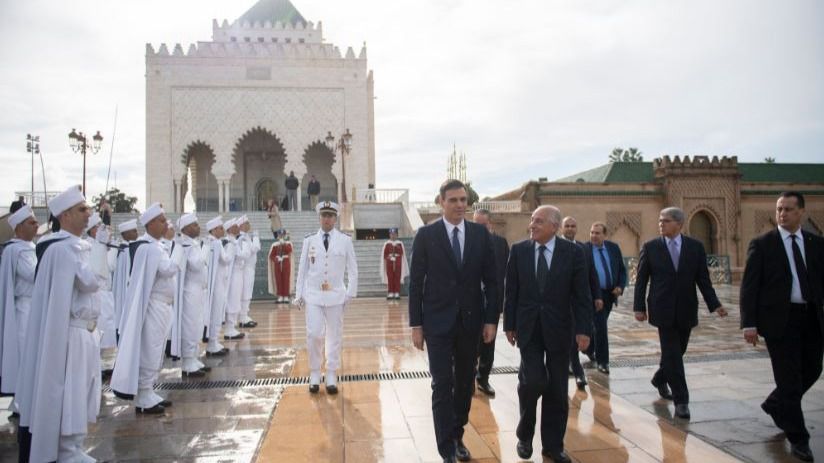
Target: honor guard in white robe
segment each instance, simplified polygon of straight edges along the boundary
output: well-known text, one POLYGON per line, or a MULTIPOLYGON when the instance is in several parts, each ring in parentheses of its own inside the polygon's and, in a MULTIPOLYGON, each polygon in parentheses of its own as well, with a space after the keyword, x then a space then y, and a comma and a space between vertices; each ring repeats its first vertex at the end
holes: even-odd
POLYGON ((155 202, 139 218, 147 233, 130 246, 135 249, 132 264, 132 270, 126 300, 125 320, 111 381, 112 390, 118 398, 134 401, 137 413, 160 414, 172 404, 155 393, 153 387, 162 364, 164 347, 173 317, 173 303, 176 291, 177 274, 180 266, 170 258, 159 241, 166 230, 167 224, 162 207, 155 202))
POLYGON ((131 267, 131 254, 129 250, 129 244, 138 239, 137 223, 137 219, 131 219, 121 223, 117 228, 121 235, 121 240, 118 245, 116 257, 116 264, 112 280, 112 290, 114 302, 115 316, 115 325, 118 332, 122 331, 125 320, 123 314, 130 273, 131 267))
POLYGON ((201 243, 196 238, 201 233, 195 214, 189 213, 181 216, 177 224, 181 234, 177 237, 175 249, 183 254, 180 259, 181 266, 178 278, 177 293, 175 299, 175 314, 172 325, 171 352, 172 356, 182 358, 182 377, 202 377, 208 371, 203 363, 198 360, 198 343, 202 333, 204 310, 208 292, 207 276, 208 272, 207 264, 201 243))
MULTIPOLYGON (((0 392, 4 394, 14 394, 25 347, 25 337, 29 315, 34 284, 36 263, 35 246, 32 241, 37 231, 38 223, 29 205, 25 205, 8 217, 8 222, 15 234, 14 238, 4 244, 2 259, 0 259, 0 319, 0 392)), ((13 399, 10 406, 12 412, 17 412, 13 399)))
POLYGON ((224 238, 225 231, 222 220, 219 216, 207 222, 207 230, 209 234, 207 238, 208 288, 207 302, 206 306, 207 312, 204 319, 208 341, 206 352, 207 357, 216 356, 225 356, 230 350, 219 343, 221 325, 225 317, 225 310, 229 285, 229 274, 234 258, 235 245, 229 246, 229 240, 224 238))
MULTIPOLYGON (((117 347, 114 309, 114 301, 112 293, 112 273, 114 269, 110 266, 109 253, 109 236, 107 228, 102 223, 98 213, 94 213, 90 218, 86 229, 87 236, 86 240, 91 246, 90 266, 98 279, 99 288, 93 297, 93 303, 97 305, 97 309, 100 314, 97 327, 101 334, 100 346, 102 350, 117 347)), ((111 369, 111 364, 103 370, 111 369)), ((103 374, 111 374, 110 370, 103 374)))
POLYGON ((234 247, 234 260, 229 275, 229 287, 226 305, 226 315, 224 331, 224 340, 236 340, 245 338, 245 333, 237 331, 237 322, 241 309, 244 286, 246 260, 249 258, 251 249, 248 241, 239 239, 239 224, 240 218, 226 222, 230 225, 226 227, 228 241, 227 247, 234 247))
POLYGON ((352 241, 350 237, 334 228, 339 208, 335 203, 327 201, 318 204, 316 209, 320 215, 321 229, 316 233, 308 235, 304 240, 300 258, 296 287, 296 304, 306 307, 306 326, 310 373, 310 392, 315 393, 319 391, 325 332, 326 360, 326 393, 337 394, 337 372, 340 366, 343 314, 345 308, 349 301, 357 295, 358 279, 357 263, 352 241), (344 283, 344 274, 348 274, 348 285, 344 283))
POLYGON ((249 317, 250 304, 254 288, 255 276, 258 254, 261 248, 260 240, 256 232, 251 232, 251 225, 246 215, 242 216, 241 231, 241 239, 245 240, 249 246, 249 256, 246 260, 244 272, 244 284, 241 303, 241 310, 239 318, 240 327, 245 328, 253 328, 258 324, 249 317))
POLYGON ((21 461, 41 462, 60 461, 94 462, 83 450, 88 423, 95 422, 100 407, 101 393, 99 333, 96 329, 98 314, 92 299, 98 288, 98 280, 89 264, 91 248, 81 237, 91 213, 78 185, 51 199, 48 204, 49 210, 59 221, 61 230, 40 240, 36 247, 38 263, 27 331, 23 363, 16 387, 16 398, 20 414, 18 438, 21 461))

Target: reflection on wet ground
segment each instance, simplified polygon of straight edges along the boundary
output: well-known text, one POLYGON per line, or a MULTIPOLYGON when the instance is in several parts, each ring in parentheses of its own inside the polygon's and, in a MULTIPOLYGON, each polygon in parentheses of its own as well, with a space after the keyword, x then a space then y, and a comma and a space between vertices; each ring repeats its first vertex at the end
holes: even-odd
MULTIPOLYGON (((225 343, 233 350, 226 358, 205 360, 213 369, 206 381, 182 380, 176 364, 166 360, 161 376, 162 394, 175 403, 162 417, 136 417, 132 407, 105 391, 102 411, 86 442, 92 456, 108 461, 268 461, 390 462, 439 461, 432 427, 429 380, 425 378, 342 382, 339 396, 309 395, 305 384, 249 383, 237 386, 215 381, 299 378, 308 374, 305 348, 304 313, 294 308, 255 302, 251 314, 260 324, 241 341, 225 343), (178 383, 189 383, 192 389, 180 389, 178 383)), ((718 293, 732 315, 723 321, 702 311, 699 327, 692 333, 686 369, 691 393, 692 421, 673 420, 673 404, 660 400, 649 382, 658 357, 657 333, 651 326, 635 322, 631 313, 631 296, 623 298, 610 317, 612 371, 609 377, 587 368, 591 386, 579 393, 570 381, 570 414, 565 445, 573 459, 580 462, 673 461, 721 462, 726 461, 792 461, 784 438, 758 406, 772 388, 771 369, 762 345, 755 349, 744 344, 738 329, 737 287, 718 287, 718 293)), ((427 358, 410 346, 405 300, 395 305, 381 299, 359 299, 346 311, 342 375, 427 371, 427 358)), ((519 461, 515 452, 518 411, 515 374, 492 374, 491 383, 499 392, 494 399, 476 393, 464 441, 477 461, 519 461)), ((814 453, 824 458, 824 382, 819 381, 803 400, 814 453)), ((16 461, 15 427, 7 412, 0 412, 0 461, 16 461)), ((518 351, 498 338, 495 360, 496 367, 517 367, 518 351)), ((9 399, 1 398, 0 408, 6 408, 9 399)), ((540 450, 538 438, 532 445, 540 450)))

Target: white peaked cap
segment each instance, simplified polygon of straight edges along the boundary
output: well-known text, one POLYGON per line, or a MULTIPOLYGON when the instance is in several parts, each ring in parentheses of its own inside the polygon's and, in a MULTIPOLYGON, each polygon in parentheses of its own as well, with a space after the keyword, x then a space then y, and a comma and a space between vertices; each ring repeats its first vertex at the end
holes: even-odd
POLYGON ((87 224, 85 231, 87 231, 87 232, 96 226, 101 223, 101 219, 99 213, 95 212, 90 217, 87 224))
POLYGON ((48 202, 48 207, 51 213, 54 217, 58 217, 62 213, 74 206, 82 202, 85 202, 85 198, 82 193, 81 186, 79 185, 74 185, 62 193, 56 196, 49 201, 48 202))
POLYGON ((131 219, 126 221, 119 224, 118 229, 120 233, 122 233, 133 230, 137 230, 137 219, 131 219))
POLYGON ((161 203, 153 203, 141 214, 140 219, 141 224, 145 227, 150 221, 162 214, 164 214, 161 203))
POLYGON ((238 219, 236 218, 232 218, 234 219, 230 219, 225 222, 224 223, 224 228, 228 230, 230 228, 238 225, 238 219))
POLYGON ((318 204, 316 207, 316 212, 319 214, 323 212, 332 212, 338 215, 339 211, 339 205, 334 202, 328 201, 318 202, 318 204))
POLYGON ((178 229, 181 230, 187 226, 198 221, 197 217, 193 212, 184 214, 178 219, 177 224, 178 229))
POLYGON ((250 223, 250 222, 247 216, 245 214, 238 219, 238 225, 242 225, 244 223, 250 223))
POLYGON ((24 205, 19 209, 9 216, 7 220, 13 231, 16 227, 16 226, 22 223, 29 218, 34 216, 32 209, 29 205, 24 205))
POLYGON ((218 216, 208 221, 206 225, 207 231, 207 232, 212 230, 218 227, 223 225, 223 221, 221 216, 218 216))

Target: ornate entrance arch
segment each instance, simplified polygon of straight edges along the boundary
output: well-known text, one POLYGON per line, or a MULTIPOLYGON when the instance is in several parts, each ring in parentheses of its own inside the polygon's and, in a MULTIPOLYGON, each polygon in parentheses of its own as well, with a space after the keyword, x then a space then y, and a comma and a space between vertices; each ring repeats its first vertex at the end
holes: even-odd
POLYGON ((310 210, 310 203, 307 188, 311 175, 314 175, 321 185, 321 190, 319 196, 319 201, 338 201, 338 181, 336 177, 332 172, 332 167, 336 160, 336 156, 324 143, 317 141, 307 147, 304 153, 303 157, 306 168, 306 173, 301 180, 301 188, 302 204, 303 210, 310 210))
POLYGON ((233 154, 233 160, 235 167, 235 172, 231 179, 229 207, 234 210, 262 210, 270 198, 279 202, 285 194, 285 177, 286 153, 280 139, 267 129, 261 127, 257 127, 246 132, 237 142, 233 154))
POLYGON ((716 245, 717 239, 717 223, 712 215, 704 210, 699 210, 690 218, 689 225, 689 235, 703 243, 705 250, 708 255, 713 255, 718 253, 718 249, 716 245))
POLYGON ((182 157, 182 162, 192 174, 192 180, 191 185, 186 185, 186 174, 180 183, 185 186, 181 194, 181 205, 187 190, 191 192, 191 196, 194 201, 196 210, 200 212, 213 211, 218 211, 218 183, 212 172, 212 168, 215 161, 215 155, 213 149, 208 144, 201 141, 195 141, 187 146, 182 157))

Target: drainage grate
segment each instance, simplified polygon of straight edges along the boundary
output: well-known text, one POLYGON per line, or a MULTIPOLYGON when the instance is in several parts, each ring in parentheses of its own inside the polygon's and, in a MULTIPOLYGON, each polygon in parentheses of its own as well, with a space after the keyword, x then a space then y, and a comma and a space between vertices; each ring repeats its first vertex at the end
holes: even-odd
MULTIPOLYGON (((257 387, 274 386, 300 386, 309 384, 309 376, 300 377, 284 377, 234 380, 204 381, 169 382, 156 384, 154 389, 161 390, 190 390, 257 387)), ((339 377, 339 382, 389 381, 398 380, 431 378, 429 371, 402 371, 400 372, 389 372, 343 375, 339 377)), ((701 363, 717 361, 741 360, 767 358, 768 354, 764 350, 754 352, 741 352, 688 356, 684 358, 685 363, 701 363)), ((639 367, 657 365, 659 359, 651 357, 618 359, 611 362, 610 366, 614 368, 629 367, 639 367)), ((518 374, 518 368, 513 366, 500 366, 492 368, 491 374, 518 374)), ((107 384, 102 387, 104 392, 111 392, 111 387, 107 384)))

